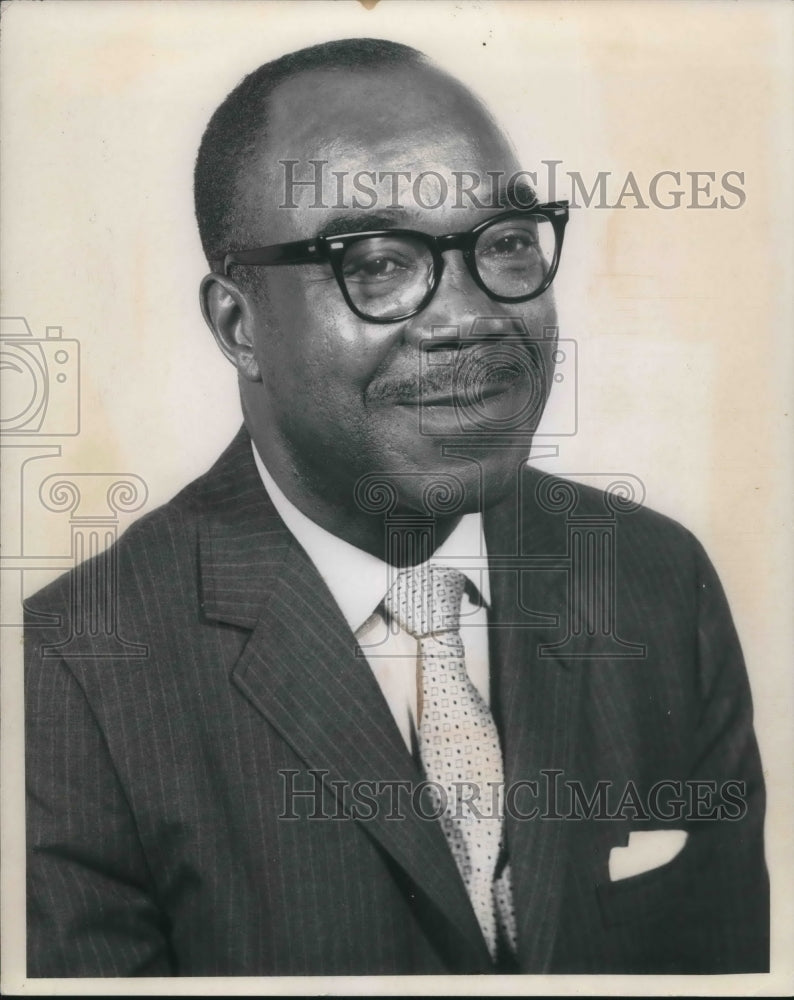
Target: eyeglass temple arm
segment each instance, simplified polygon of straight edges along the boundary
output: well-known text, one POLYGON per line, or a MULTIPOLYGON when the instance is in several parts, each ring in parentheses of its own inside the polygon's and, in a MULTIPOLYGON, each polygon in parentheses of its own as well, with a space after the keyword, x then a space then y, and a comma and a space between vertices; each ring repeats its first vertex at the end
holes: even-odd
POLYGON ((223 259, 215 262, 218 266, 213 269, 227 275, 230 267, 234 265, 283 265, 310 262, 324 259, 325 255, 317 240, 308 240, 260 248, 236 251, 232 251, 226 254, 223 259))

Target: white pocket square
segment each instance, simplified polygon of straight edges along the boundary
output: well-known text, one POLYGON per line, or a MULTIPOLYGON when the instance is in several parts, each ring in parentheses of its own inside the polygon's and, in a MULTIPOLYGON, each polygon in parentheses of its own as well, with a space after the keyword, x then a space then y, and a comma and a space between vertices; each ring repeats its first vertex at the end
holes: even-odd
POLYGON ((663 865, 670 861, 684 848, 688 835, 686 831, 675 829, 637 831, 630 833, 628 846, 611 848, 608 864, 609 876, 613 882, 643 873, 663 865))

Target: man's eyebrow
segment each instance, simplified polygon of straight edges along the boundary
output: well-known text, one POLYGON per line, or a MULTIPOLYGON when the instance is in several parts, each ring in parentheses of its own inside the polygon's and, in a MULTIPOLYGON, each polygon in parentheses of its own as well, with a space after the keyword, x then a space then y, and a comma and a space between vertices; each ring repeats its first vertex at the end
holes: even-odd
POLYGON ((540 203, 536 193, 530 182, 522 178, 514 180, 511 178, 507 185, 500 183, 497 197, 500 207, 527 207, 540 203))
POLYGON ((317 232, 317 237, 330 237, 342 234, 366 232, 372 230, 397 228, 402 220, 397 212, 382 214, 358 212, 357 213, 333 217, 317 232))

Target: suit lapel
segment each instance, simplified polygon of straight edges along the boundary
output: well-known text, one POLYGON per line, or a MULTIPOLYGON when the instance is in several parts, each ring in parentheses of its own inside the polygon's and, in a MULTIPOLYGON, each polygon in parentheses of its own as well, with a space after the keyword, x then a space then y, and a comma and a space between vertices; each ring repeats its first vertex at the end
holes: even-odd
POLYGON ((533 557, 564 553, 566 529, 532 502, 536 474, 529 472, 522 482, 523 496, 512 498, 486 519, 486 542, 492 567, 491 665, 494 709, 503 739, 506 787, 516 790, 506 814, 506 832, 512 876, 521 972, 543 972, 550 964, 565 874, 567 832, 571 822, 541 816, 554 811, 547 792, 554 782, 552 771, 570 772, 578 727, 579 669, 554 658, 539 656, 540 645, 558 640, 566 621, 567 577, 563 569, 539 568, 533 557), (536 789, 524 785, 525 792, 517 793, 518 782, 537 782, 536 789), (537 806, 540 814, 533 818, 521 818, 537 806))
MULTIPOLYGON (((211 510, 200 539, 200 565, 203 613, 210 619, 252 629, 252 634, 233 670, 232 682, 289 744, 308 768, 323 772, 326 785, 340 781, 348 790, 358 782, 419 782, 423 779, 404 743, 384 697, 339 608, 308 557, 284 525, 269 500, 256 471, 247 434, 242 430, 206 481, 211 510)), ((472 958, 471 966, 488 968, 489 956, 469 900, 439 824, 422 819, 404 798, 400 820, 388 819, 391 792, 386 788, 375 796, 379 807, 372 819, 360 819, 360 825, 387 852, 457 932, 462 953, 472 958)))

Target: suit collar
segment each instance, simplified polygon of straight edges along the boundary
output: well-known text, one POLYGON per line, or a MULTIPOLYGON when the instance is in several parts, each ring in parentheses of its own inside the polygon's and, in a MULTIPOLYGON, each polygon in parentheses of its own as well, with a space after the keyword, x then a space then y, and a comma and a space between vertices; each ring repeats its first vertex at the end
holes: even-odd
POLYGON ((199 511, 199 560, 201 610, 207 619, 253 629, 260 617, 279 574, 280 567, 292 552, 295 542, 276 512, 262 487, 250 452, 250 438, 244 426, 209 472, 190 488, 188 502, 199 511))
MULTIPOLYGON (((243 429, 209 473, 198 484, 194 501, 204 509, 200 530, 200 579, 202 611, 208 619, 252 630, 250 637, 232 673, 232 682, 292 747, 308 768, 319 771, 328 788, 349 790, 361 782, 404 782, 413 787, 422 780, 380 689, 339 608, 310 559, 285 526, 265 492, 255 466, 248 435, 243 429)), ((374 818, 360 820, 362 827, 402 869, 441 920, 449 923, 460 963, 462 954, 469 970, 487 971, 490 963, 484 940, 440 826, 421 818, 410 806, 401 809, 402 819, 388 819, 392 792, 384 785, 374 818)))

